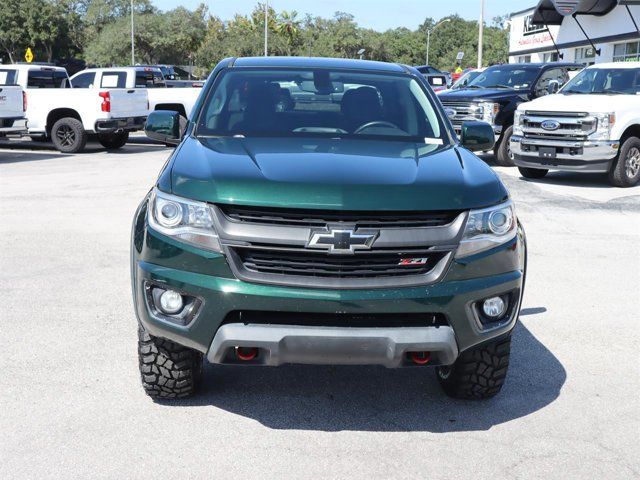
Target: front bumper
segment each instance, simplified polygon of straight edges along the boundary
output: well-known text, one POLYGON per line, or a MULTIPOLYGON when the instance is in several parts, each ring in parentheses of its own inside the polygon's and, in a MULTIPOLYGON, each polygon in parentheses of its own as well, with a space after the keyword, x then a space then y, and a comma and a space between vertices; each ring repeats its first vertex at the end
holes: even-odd
POLYGON ((124 131, 135 131, 142 130, 146 121, 146 116, 140 117, 113 118, 95 121, 95 133, 110 133, 124 131))
POLYGON ((311 326, 266 325, 234 323, 223 325, 218 331, 207 354, 207 359, 212 363, 233 363, 233 358, 228 355, 236 347, 258 348, 265 354, 257 356, 256 364, 275 366, 289 363, 308 364, 359 365, 374 364, 394 368, 409 364, 407 352, 431 352, 431 364, 451 365, 457 357, 458 352, 453 329, 447 326, 418 328, 414 327, 396 328, 350 328, 311 326))
POLYGON ((463 259, 454 259, 439 282, 430 285, 357 289, 328 289, 262 284, 239 280, 235 277, 224 256, 184 245, 149 229, 146 222, 146 206, 138 210, 134 223, 132 249, 132 281, 134 304, 138 320, 151 335, 166 338, 204 353, 211 362, 230 363, 228 352, 235 346, 263 348, 270 353, 259 362, 268 366, 287 363, 378 364, 390 367, 404 366, 406 352, 423 350, 432 352, 433 364, 451 364, 460 352, 509 332, 514 326, 518 315, 525 273, 525 238, 522 229, 513 240, 494 249, 463 259), (158 315, 149 305, 145 289, 149 284, 174 289, 199 299, 198 313, 185 326, 158 315), (510 293, 513 300, 508 316, 493 324, 482 324, 475 304, 488 297, 510 293), (304 324, 306 316, 325 317, 333 319, 361 315, 384 315, 386 323, 372 329, 348 324, 318 325, 314 323, 304 324), (446 317, 446 325, 406 327, 405 319, 410 316, 432 316, 437 314, 446 317), (261 324, 241 321, 243 312, 248 319, 264 315, 273 320, 261 324), (301 319, 300 325, 278 320, 293 315, 301 319))
POLYGON ((511 148, 516 165, 522 167, 591 172, 609 172, 611 161, 616 157, 619 147, 619 141, 577 141, 534 139, 513 135, 511 139, 511 148), (540 148, 552 148, 552 155, 541 156, 540 148))

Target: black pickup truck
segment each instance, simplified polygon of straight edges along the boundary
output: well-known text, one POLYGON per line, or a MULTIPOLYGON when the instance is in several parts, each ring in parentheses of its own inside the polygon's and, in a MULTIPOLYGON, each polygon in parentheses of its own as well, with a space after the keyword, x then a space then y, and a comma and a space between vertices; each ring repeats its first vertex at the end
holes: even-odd
POLYGON ((438 96, 457 133, 459 133, 463 122, 470 120, 480 120, 490 123, 493 127, 496 137, 495 153, 496 163, 502 166, 515 166, 514 160, 509 145, 515 112, 519 104, 546 95, 556 93, 571 77, 570 72, 576 72, 584 68, 582 64, 556 63, 532 63, 496 65, 488 68, 462 89, 442 92, 438 96))

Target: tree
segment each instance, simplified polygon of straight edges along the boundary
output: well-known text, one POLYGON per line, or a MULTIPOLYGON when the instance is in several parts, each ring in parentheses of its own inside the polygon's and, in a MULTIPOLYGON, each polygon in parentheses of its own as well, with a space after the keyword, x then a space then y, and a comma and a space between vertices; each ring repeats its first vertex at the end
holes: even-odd
POLYGON ((24 29, 25 19, 24 11, 21 7, 21 0, 2 0, 0 3, 0 46, 8 58, 11 63, 17 61, 23 51, 27 48, 29 40, 26 30, 24 29))

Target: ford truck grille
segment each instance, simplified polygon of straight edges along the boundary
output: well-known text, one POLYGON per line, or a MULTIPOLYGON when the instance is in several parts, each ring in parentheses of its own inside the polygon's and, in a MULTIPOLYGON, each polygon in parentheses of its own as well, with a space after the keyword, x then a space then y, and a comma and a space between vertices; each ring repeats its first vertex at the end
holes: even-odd
POLYGON ((478 103, 470 102, 458 102, 448 101, 444 100, 442 103, 448 116, 458 134, 464 121, 475 120, 482 120, 483 116, 483 111, 478 103))
POLYGON ((527 138, 537 139, 560 140, 586 140, 587 136, 595 132, 597 127, 597 119, 587 113, 581 112, 555 112, 533 111, 525 111, 522 120, 523 135, 527 138))

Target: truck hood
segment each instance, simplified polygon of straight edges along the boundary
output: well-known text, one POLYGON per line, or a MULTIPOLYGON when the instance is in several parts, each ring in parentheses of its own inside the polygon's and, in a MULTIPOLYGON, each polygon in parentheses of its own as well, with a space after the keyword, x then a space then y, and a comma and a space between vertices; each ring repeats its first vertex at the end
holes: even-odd
POLYGON ((519 109, 524 110, 531 110, 555 112, 583 112, 602 113, 628 109, 630 104, 630 99, 634 104, 637 97, 629 95, 607 95, 555 94, 541 97, 525 104, 521 104, 519 109))
POLYGON ((175 153, 169 168, 172 192, 177 195, 208 202, 261 206, 355 210, 440 210, 478 208, 498 203, 507 197, 508 193, 495 173, 471 152, 456 146, 447 147, 405 142, 389 142, 352 139, 287 138, 201 138, 187 137, 175 153))
POLYGON ((528 92, 506 89, 468 89, 451 90, 440 93, 437 94, 441 102, 463 102, 502 101, 510 100, 511 99, 528 100, 528 92))

